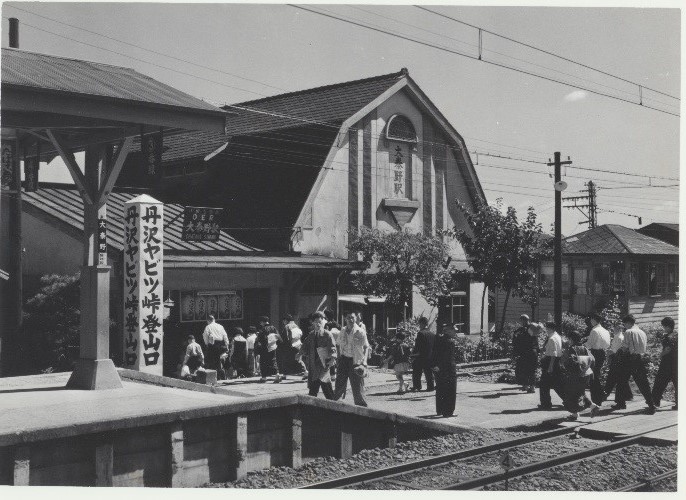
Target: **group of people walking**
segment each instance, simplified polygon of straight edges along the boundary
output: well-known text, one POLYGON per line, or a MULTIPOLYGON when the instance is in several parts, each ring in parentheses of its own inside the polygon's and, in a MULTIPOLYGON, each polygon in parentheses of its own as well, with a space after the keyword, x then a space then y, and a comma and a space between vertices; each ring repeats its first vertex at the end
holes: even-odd
POLYGON ((241 327, 232 327, 230 336, 221 324, 217 323, 213 316, 209 316, 202 337, 206 352, 195 340, 195 335, 188 335, 185 353, 179 371, 180 378, 195 380, 198 370, 211 369, 216 370, 218 380, 252 377, 260 374, 260 382, 266 382, 268 376, 274 376, 274 382, 278 383, 285 379, 287 374, 295 374, 306 375, 305 365, 302 361, 302 331, 288 314, 283 320, 283 328, 281 334, 271 323, 267 316, 258 317, 258 326, 249 326, 247 336, 241 327))
POLYGON ((513 334, 513 353, 516 359, 515 370, 516 382, 529 392, 535 392, 535 385, 537 366, 541 369, 539 392, 541 409, 552 409, 551 390, 556 392, 569 412, 571 420, 576 420, 583 409, 590 408, 593 417, 614 390, 615 400, 612 410, 626 409, 626 402, 633 398, 629 382, 632 377, 648 406, 647 412, 653 414, 660 405, 663 394, 669 382, 673 383, 676 395, 677 383, 677 334, 674 320, 667 316, 661 322, 664 332, 660 365, 651 390, 646 370, 648 341, 645 332, 638 327, 632 314, 622 319, 623 328, 617 328, 613 334, 603 327, 601 315, 593 313, 588 318, 591 329, 586 338, 573 332, 564 340, 556 330, 556 323, 549 322, 544 325, 532 323, 526 314, 520 317, 521 326, 513 334), (544 327, 546 331, 546 339, 541 352, 537 337, 544 327), (608 362, 608 372, 604 385, 602 379, 602 367, 608 362), (590 389, 590 398, 585 392, 590 389))

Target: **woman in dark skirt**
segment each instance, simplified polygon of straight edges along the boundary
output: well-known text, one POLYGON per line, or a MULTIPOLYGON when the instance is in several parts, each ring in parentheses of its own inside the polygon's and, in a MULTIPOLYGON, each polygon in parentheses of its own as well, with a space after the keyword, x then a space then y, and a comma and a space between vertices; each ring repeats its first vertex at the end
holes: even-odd
POLYGON ((540 326, 534 323, 530 323, 527 327, 525 332, 517 337, 514 344, 516 349, 516 360, 515 371, 516 383, 522 385, 523 389, 530 393, 535 393, 535 383, 539 352, 538 334, 540 330, 540 326))
POLYGON ((457 336, 455 331, 452 325, 448 324, 443 326, 441 331, 436 336, 430 365, 435 373, 436 381, 435 385, 436 393, 436 413, 445 417, 449 417, 453 415, 455 409, 456 395, 456 368, 455 355, 457 336))

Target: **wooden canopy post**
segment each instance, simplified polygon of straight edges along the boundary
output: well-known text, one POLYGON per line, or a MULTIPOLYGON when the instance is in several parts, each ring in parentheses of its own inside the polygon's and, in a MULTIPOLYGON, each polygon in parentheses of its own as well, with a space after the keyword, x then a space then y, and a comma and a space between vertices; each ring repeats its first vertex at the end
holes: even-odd
POLYGON ((107 214, 106 205, 108 197, 127 156, 133 141, 130 137, 119 143, 115 158, 107 165, 106 145, 94 145, 86 147, 85 156, 85 174, 81 172, 72 152, 54 131, 48 130, 46 132, 71 174, 84 202, 84 244, 80 291, 81 320, 80 337, 80 357, 67 384, 68 388, 93 390, 123 388, 122 384, 113 362, 109 357, 109 338, 110 316, 109 306, 110 290, 110 267, 107 261, 107 249, 99 248, 99 232, 107 227, 107 214))

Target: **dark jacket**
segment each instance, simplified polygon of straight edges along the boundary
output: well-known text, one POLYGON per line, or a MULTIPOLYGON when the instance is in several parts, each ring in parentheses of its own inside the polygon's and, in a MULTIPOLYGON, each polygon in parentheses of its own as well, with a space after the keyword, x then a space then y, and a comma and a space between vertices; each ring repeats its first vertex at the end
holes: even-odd
POLYGON ((438 367, 441 374, 448 372, 454 375, 456 366, 455 356, 457 336, 454 330, 450 329, 442 331, 436 335, 433 348, 430 365, 432 367, 438 367))
POLYGON ((413 350, 413 354, 416 354, 416 360, 421 363, 428 363, 432 356, 436 334, 427 329, 423 329, 418 332, 413 350))
POLYGON ((316 380, 320 378, 324 371, 328 370, 337 356, 337 349, 331 332, 327 330, 323 330, 320 334, 311 331, 308 336, 303 342, 303 357, 310 376, 310 380, 316 380), (327 349, 329 362, 328 365, 323 364, 320 356, 317 351, 318 347, 327 349))
MULTIPOLYGON (((266 353, 268 348, 268 335, 273 333, 278 335, 278 331, 272 324, 267 324, 259 329, 255 343, 255 352, 260 355, 266 353)), ((277 348, 279 344, 277 340, 277 348)))

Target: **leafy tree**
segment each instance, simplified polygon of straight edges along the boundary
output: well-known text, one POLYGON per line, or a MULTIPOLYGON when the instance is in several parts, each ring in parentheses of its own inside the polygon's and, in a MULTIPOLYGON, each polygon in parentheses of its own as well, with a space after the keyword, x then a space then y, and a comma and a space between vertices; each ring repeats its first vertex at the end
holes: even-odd
MULTIPOLYGON (((543 235, 541 226, 537 221, 533 206, 528 209, 526 218, 522 223, 518 220, 516 211, 512 206, 502 211, 502 200, 498 199, 494 207, 483 203, 477 206, 475 211, 471 212, 462 204, 457 204, 467 220, 468 230, 454 228, 450 233, 462 246, 467 256, 471 269, 472 278, 482 282, 490 289, 502 288, 506 293, 498 334, 503 330, 509 298, 513 293, 528 300, 530 304, 537 299, 538 289, 538 271, 541 260, 549 258, 550 252, 549 247, 543 244, 543 235)), ((485 289, 482 298, 482 318, 485 305, 485 289)))
POLYGON ((604 309, 599 313, 602 318, 602 323, 605 328, 612 332, 618 327, 622 327, 622 309, 618 297, 614 295, 604 309))
POLYGON ((68 371, 73 368, 73 364, 79 355, 80 307, 79 274, 74 275, 48 275, 41 278, 41 287, 36 294, 27 301, 25 308, 24 330, 31 333, 28 366, 23 367, 24 372, 34 373, 38 371, 68 371))
POLYGON ((432 305, 436 305, 439 298, 447 293, 451 275, 445 265, 450 251, 441 238, 403 230, 385 233, 375 229, 362 228, 359 233, 352 234, 348 246, 349 251, 354 254, 359 254, 366 267, 365 272, 353 276, 353 283, 362 293, 377 296, 385 296, 388 303, 403 306, 403 316, 406 320, 405 306, 410 298, 414 285, 418 288, 421 295, 432 305))

